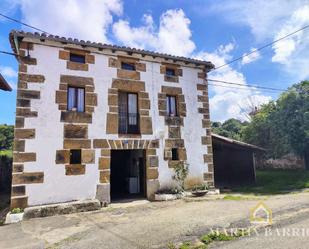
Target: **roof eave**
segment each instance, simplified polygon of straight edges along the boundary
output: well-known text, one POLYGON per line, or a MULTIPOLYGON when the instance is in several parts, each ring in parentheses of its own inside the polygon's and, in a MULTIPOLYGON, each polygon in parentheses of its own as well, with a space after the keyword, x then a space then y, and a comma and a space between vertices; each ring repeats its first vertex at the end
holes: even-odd
POLYGON ((186 63, 192 63, 200 66, 204 66, 207 71, 211 70, 215 67, 212 63, 208 61, 204 61, 180 56, 175 56, 146 50, 127 47, 114 45, 105 44, 86 41, 75 39, 49 35, 42 33, 34 32, 36 33, 27 32, 12 30, 9 35, 10 39, 11 46, 18 60, 18 45, 19 39, 23 39, 25 37, 42 40, 43 39, 63 43, 68 43, 77 45, 103 49, 117 50, 129 53, 137 53, 145 56, 145 55, 178 61, 186 63))

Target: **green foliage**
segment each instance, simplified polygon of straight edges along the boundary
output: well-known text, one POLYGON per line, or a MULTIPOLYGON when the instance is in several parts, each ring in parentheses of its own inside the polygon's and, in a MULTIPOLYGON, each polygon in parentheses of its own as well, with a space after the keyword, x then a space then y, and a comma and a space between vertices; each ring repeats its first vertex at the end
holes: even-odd
POLYGON ((208 185, 205 183, 202 184, 196 185, 192 188, 193 193, 195 191, 201 191, 208 190, 208 185))
POLYGON ((181 190, 184 190, 184 182, 186 177, 187 177, 189 170, 189 164, 186 162, 182 163, 184 164, 180 163, 174 167, 175 175, 174 173, 173 179, 177 182, 178 186, 181 190))
POLYGON ((270 157, 277 158, 282 156, 290 152, 293 152, 305 158, 307 157, 307 165, 309 162, 309 100, 309 81, 304 81, 294 85, 281 95, 277 101, 268 103, 261 108, 256 115, 252 117, 252 121, 242 130, 241 136, 243 141, 257 145, 268 149, 270 157))
POLYGON ((15 208, 11 210, 12 215, 13 214, 22 213, 23 211, 23 209, 19 208, 15 208))
POLYGON ((14 126, 10 125, 6 125, 4 124, 5 125, 0 125, 0 151, 5 150, 12 150, 14 135, 14 126))
POLYGON ((225 233, 219 232, 212 232, 206 235, 202 236, 200 240, 205 244, 209 244, 213 242, 214 241, 228 241, 232 240, 236 237, 240 237, 239 236, 229 235, 225 233))
POLYGON ((241 133, 243 129, 248 123, 249 122, 243 122, 239 120, 233 118, 227 120, 223 123, 222 124, 219 122, 212 122, 212 132, 219 135, 234 139, 239 140, 241 140, 241 133))

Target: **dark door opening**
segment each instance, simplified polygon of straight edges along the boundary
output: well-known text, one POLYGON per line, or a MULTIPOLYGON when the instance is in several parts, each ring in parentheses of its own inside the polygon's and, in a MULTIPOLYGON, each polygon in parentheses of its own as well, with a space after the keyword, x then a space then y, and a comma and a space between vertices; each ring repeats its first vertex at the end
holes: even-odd
POLYGON ((145 151, 143 150, 112 150, 111 153, 111 200, 113 201, 121 199, 141 198, 146 196, 146 190, 145 151))

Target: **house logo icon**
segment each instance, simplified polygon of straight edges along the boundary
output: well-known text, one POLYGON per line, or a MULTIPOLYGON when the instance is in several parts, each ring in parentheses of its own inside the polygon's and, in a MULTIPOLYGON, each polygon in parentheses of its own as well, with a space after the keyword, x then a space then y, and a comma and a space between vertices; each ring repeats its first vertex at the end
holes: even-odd
POLYGON ((271 225, 272 223, 272 211, 267 205, 262 202, 259 202, 255 207, 250 210, 250 221, 252 224, 256 224, 271 225))

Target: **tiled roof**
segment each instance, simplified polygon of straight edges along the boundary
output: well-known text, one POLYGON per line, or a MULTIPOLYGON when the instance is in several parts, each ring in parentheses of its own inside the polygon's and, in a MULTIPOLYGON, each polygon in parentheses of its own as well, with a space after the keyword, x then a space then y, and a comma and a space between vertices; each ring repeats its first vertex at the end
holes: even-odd
POLYGON ((39 39, 42 41, 46 40, 70 44, 80 45, 84 47, 91 47, 101 49, 107 49, 111 50, 122 51, 130 53, 137 53, 142 55, 146 55, 179 61, 186 63, 193 63, 199 65, 203 65, 210 69, 214 68, 214 65, 210 62, 179 56, 170 55, 146 50, 121 46, 105 44, 87 41, 51 35, 47 35, 46 33, 42 33, 34 32, 36 33, 13 30, 10 33, 10 41, 13 51, 17 54, 16 45, 13 38, 21 39, 25 37, 30 38, 39 39))

